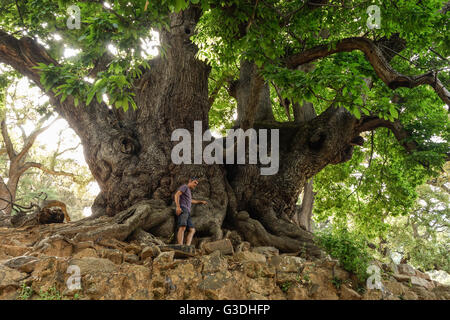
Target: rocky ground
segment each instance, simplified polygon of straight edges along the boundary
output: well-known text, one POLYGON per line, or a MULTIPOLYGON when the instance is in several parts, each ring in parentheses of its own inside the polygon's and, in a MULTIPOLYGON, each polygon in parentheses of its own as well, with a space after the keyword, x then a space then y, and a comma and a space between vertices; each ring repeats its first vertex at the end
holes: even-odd
POLYGON ((405 264, 389 266, 376 262, 382 271, 383 290, 369 289, 358 283, 356 276, 342 269, 337 261, 327 258, 310 261, 297 256, 281 254, 273 247, 251 247, 246 241, 237 244, 227 239, 202 244, 200 249, 179 247, 136 240, 128 243, 112 239, 74 243, 61 237, 47 237, 42 241, 42 225, 16 229, 0 228, 0 299, 262 299, 315 299, 386 300, 450 299, 450 287, 431 280, 429 276, 405 264), (76 288, 78 282, 81 288, 76 288))

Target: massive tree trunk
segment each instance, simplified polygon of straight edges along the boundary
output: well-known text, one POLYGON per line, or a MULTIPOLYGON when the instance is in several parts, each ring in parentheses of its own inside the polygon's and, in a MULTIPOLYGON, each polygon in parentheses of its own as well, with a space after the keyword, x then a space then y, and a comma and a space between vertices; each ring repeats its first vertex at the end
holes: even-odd
MULTIPOLYGON (((326 166, 350 160, 355 144, 361 144, 360 132, 389 124, 377 118, 362 118, 358 120, 343 108, 331 107, 316 117, 299 122, 277 123, 271 114, 268 87, 253 63, 242 61, 241 76, 234 95, 238 101, 238 124, 241 128, 279 129, 279 143, 280 165, 276 175, 260 175, 261 164, 188 164, 176 165, 171 162, 171 151, 176 142, 171 142, 171 133, 181 127, 194 134, 194 121, 201 121, 203 130, 208 129, 208 84, 209 66, 196 58, 197 47, 189 40, 201 14, 200 8, 191 7, 183 12, 171 14, 171 30, 160 30, 161 44, 167 53, 150 61, 150 67, 135 84, 134 93, 138 109, 126 111, 112 109, 93 100, 89 106, 81 105, 75 108, 73 98, 69 97, 63 103, 49 91, 48 94, 58 113, 66 119, 81 139, 87 163, 101 190, 93 205, 93 216, 86 225, 76 222, 73 229, 64 225, 65 235, 77 240, 93 239, 109 236, 124 240, 143 229, 168 241, 175 233, 175 221, 173 193, 193 175, 200 177, 200 182, 194 193, 194 198, 208 200, 208 206, 193 206, 192 217, 197 230, 197 237, 222 238, 224 230, 236 230, 242 238, 256 245, 274 246, 285 252, 306 252, 313 255, 320 255, 311 233, 291 222, 300 192, 312 177, 326 166), (95 220, 103 215, 108 217, 95 220)), ((33 67, 39 62, 58 65, 43 49, 29 38, 18 40, 0 30, 0 59, 33 80, 42 88, 39 75, 33 67)), ((319 54, 313 50, 310 58, 300 54, 289 60, 289 67, 309 62, 319 54)), ((355 40, 341 45, 343 52, 359 46, 359 42, 355 40)), ((326 46, 318 50, 324 57, 332 53, 326 46)))

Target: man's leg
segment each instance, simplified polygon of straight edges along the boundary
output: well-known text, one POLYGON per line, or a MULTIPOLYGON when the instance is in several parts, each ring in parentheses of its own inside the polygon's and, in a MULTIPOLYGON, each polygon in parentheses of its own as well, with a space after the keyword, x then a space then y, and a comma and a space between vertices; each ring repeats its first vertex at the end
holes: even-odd
POLYGON ((195 232, 195 228, 190 228, 187 235, 186 241, 186 245, 191 245, 191 244, 193 237, 193 236, 195 232))
POLYGON ((181 245, 183 244, 184 234, 186 227, 187 226, 180 226, 178 230, 177 237, 178 244, 181 245))

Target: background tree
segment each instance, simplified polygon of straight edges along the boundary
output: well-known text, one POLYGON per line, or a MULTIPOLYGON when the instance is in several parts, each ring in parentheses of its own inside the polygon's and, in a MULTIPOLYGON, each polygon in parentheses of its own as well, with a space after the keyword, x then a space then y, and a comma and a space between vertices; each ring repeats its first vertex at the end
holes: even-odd
POLYGON ((445 173, 438 179, 434 179, 423 185, 418 188, 418 199, 417 203, 408 215, 392 219, 391 227, 387 236, 387 243, 393 252, 397 252, 408 258, 409 263, 424 270, 443 270, 450 274, 450 259, 449 254, 450 250, 449 246, 450 240, 450 219, 448 183, 449 183, 448 171, 449 167, 447 163, 445 173))
MULTIPOLYGON (((0 177, 0 199, 3 211, 7 214, 11 213, 12 209, 10 201, 27 207, 31 202, 38 204, 39 198, 44 199, 43 191, 49 198, 66 200, 73 199, 73 192, 69 192, 72 197, 64 196, 62 191, 65 182, 60 178, 67 177, 71 184, 77 183, 81 188, 86 186, 90 179, 68 171, 77 171, 82 174, 82 168, 69 159, 61 159, 62 155, 78 148, 80 144, 62 149, 64 130, 60 130, 56 141, 56 146, 43 146, 36 142, 39 136, 54 124, 59 118, 52 116, 52 111, 46 102, 29 93, 18 93, 19 81, 13 79, 9 73, 4 73, 2 83, 7 84, 9 80, 13 81, 4 89, 1 126, 3 146, 1 155, 2 173, 0 177), (50 175, 51 184, 46 186, 40 177, 44 175, 50 175), (56 147, 50 154, 44 149, 56 147), (57 182, 61 183, 57 189, 57 182), (34 169, 39 169, 37 173, 34 169)), ((85 171, 83 175, 90 177, 89 173, 85 171)), ((26 82, 22 82, 22 86, 26 86, 26 82)))
MULTIPOLYGON (((174 229, 172 192, 192 174, 202 178, 197 197, 208 199, 209 206, 194 208, 193 217, 200 235, 214 238, 222 238, 224 229, 234 229, 254 245, 273 245, 284 251, 298 251, 303 247, 317 255, 310 233, 289 221, 295 213, 298 196, 307 182, 329 165, 354 160, 346 166, 347 170, 361 169, 365 153, 358 148, 363 145, 365 132, 376 131, 373 141, 388 149, 378 157, 371 157, 369 171, 384 168, 381 175, 373 173, 374 183, 379 189, 372 210, 382 217, 389 211, 380 206, 393 202, 405 208, 414 204, 414 187, 436 172, 446 159, 448 126, 447 110, 442 106, 450 102, 450 94, 445 85, 449 81, 448 12, 444 1, 375 2, 381 9, 382 24, 380 29, 367 29, 367 1, 243 1, 171 0, 158 2, 128 1, 117 0, 113 2, 78 1, 81 14, 81 29, 68 29, 66 9, 73 2, 40 0, 20 4, 12 1, 3 2, 0 23, 0 60, 35 82, 48 96, 55 109, 70 125, 81 139, 88 165, 101 190, 93 206, 94 216, 120 216, 101 231, 77 234, 77 239, 91 238, 103 232, 124 240, 140 227, 168 240, 174 229), (224 102, 236 100, 237 125, 241 128, 276 128, 280 130, 280 169, 275 176, 260 176, 259 165, 173 165, 170 158, 172 148, 171 133, 178 128, 185 128, 192 132, 194 120, 202 121, 204 130, 210 127, 209 114, 214 112, 217 100, 224 114, 224 102), (276 106, 270 96, 276 85, 282 97, 303 106, 303 101, 312 102, 316 116, 301 122, 276 120, 277 108, 282 110, 289 120, 287 104, 276 106), (152 58, 141 43, 149 40, 151 28, 160 34, 160 54, 152 58), (65 58, 63 52, 68 48, 79 51, 73 58, 65 58), (442 142, 432 143, 430 139, 435 134, 443 136, 442 142), (311 63, 316 67, 307 73, 301 67, 311 63), (399 196, 398 200, 388 196, 390 192, 399 196), (375 183, 390 180, 389 185, 375 183)), ((334 198, 344 205, 345 190, 338 189, 334 198)), ((363 219, 371 212, 367 210, 358 215, 363 219)))

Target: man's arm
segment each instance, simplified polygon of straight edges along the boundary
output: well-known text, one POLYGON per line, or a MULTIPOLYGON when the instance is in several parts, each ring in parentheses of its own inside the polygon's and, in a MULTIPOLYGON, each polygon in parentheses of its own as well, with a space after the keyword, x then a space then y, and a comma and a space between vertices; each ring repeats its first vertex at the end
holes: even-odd
POLYGON ((201 200, 196 200, 192 199, 191 202, 193 204, 207 204, 207 201, 201 200))
POLYGON ((179 198, 182 193, 182 191, 177 191, 174 197, 175 198, 176 208, 176 213, 178 216, 181 212, 182 211, 179 203, 179 198))

